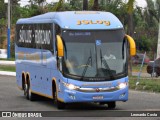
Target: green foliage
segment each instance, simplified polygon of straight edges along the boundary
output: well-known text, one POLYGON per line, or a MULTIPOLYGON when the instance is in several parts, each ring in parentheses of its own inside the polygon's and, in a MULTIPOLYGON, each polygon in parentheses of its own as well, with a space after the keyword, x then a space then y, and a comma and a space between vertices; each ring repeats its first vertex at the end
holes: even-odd
POLYGON ((160 0, 156 0, 155 7, 157 11, 157 16, 158 14, 159 20, 158 20, 160 23, 159 19, 160 21, 160 0))
POLYGON ((92 10, 98 11, 99 9, 99 7, 98 0, 94 0, 94 4, 93 5, 92 10))
POLYGON ((6 24, 6 20, 3 18, 1 18, 0 21, 0 27, 4 26, 6 24))
POLYGON ((94 0, 89 0, 89 10, 91 10, 94 3, 94 0))
POLYGON ((15 72, 16 70, 15 66, 12 66, 0 65, 0 71, 8 71, 15 72))
POLYGON ((141 38, 137 40, 136 39, 137 46, 140 51, 150 51, 151 49, 150 50, 151 40, 146 36, 141 36, 141 38))
POLYGON ((0 19, 4 18, 5 19, 6 18, 6 14, 5 13, 7 10, 7 4, 4 4, 4 0, 0 0, 0 19))
POLYGON ((133 7, 134 7, 135 0, 129 0, 127 4, 127 10, 128 14, 132 14, 132 13, 134 9, 133 7))
POLYGON ((0 48, 3 49, 4 49, 3 45, 4 41, 7 37, 6 35, 1 35, 0 38, 0 48))
POLYGON ((137 77, 129 77, 129 85, 130 89, 133 89, 145 91, 158 92, 160 92, 160 83, 159 79, 147 78, 140 78, 139 83, 136 87, 137 77))
POLYGON ((53 11, 61 11, 63 7, 62 8, 63 4, 63 0, 59 0, 58 4, 57 2, 56 4, 53 8, 53 11))
POLYGON ((72 8, 72 10, 82 10, 83 0, 70 0, 70 4, 72 8))
POLYGON ((44 3, 47 1, 45 0, 30 0, 28 1, 32 4, 31 5, 35 4, 33 5, 43 6, 43 2, 44 3))

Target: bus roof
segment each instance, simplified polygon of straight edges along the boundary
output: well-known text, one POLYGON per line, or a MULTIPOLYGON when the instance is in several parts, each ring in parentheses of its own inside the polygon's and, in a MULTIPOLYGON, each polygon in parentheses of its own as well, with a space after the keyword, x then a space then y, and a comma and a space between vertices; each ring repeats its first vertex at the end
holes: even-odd
POLYGON ((118 29, 123 28, 123 26, 122 24, 116 16, 109 12, 91 11, 67 11, 63 12, 51 12, 36 16, 29 18, 18 19, 17 24, 28 24, 45 23, 54 23, 58 24, 61 28, 68 29, 77 29, 82 30, 82 29, 86 30, 91 29, 118 29))

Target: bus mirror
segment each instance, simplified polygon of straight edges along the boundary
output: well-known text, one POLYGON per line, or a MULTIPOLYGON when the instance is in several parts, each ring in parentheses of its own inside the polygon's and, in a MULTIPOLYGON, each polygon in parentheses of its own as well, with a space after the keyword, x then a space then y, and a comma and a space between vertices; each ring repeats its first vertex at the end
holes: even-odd
POLYGON ((132 56, 136 55, 136 45, 134 40, 131 36, 127 35, 125 35, 125 36, 129 42, 130 46, 130 55, 132 56))
POLYGON ((64 48, 62 40, 60 36, 59 35, 55 36, 57 37, 57 47, 58 53, 58 57, 63 57, 64 56, 64 52, 63 48, 64 48))

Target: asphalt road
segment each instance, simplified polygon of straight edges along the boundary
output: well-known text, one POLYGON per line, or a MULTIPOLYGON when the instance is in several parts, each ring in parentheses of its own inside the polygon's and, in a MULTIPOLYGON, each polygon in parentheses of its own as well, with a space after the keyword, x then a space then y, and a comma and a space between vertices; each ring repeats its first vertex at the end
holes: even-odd
MULTIPOLYGON (((143 92, 133 91, 129 91, 129 100, 126 102, 117 102, 117 106, 116 109, 112 110, 108 109, 107 106, 103 105, 98 105, 94 103, 80 103, 72 104, 68 105, 66 109, 65 110, 61 110, 63 114, 63 112, 69 112, 66 114, 70 114, 71 116, 74 114, 74 116, 79 115, 84 112, 88 114, 85 115, 91 114, 88 116, 99 116, 99 113, 103 113, 106 111, 110 112, 111 111, 156 111, 160 111, 160 94, 143 92), (77 111, 75 112, 73 113, 73 111, 77 111)), ((15 77, 4 76, 0 76, 0 111, 59 111, 53 103, 53 101, 52 100, 41 97, 40 100, 39 100, 32 102, 26 99, 23 95, 23 91, 19 90, 16 84, 16 80, 15 77)), ((55 114, 60 114, 57 112, 55 112, 55 114)), ((90 118, 87 118, 87 120, 90 120, 90 118)), ((156 119, 159 120, 160 120, 160 118, 156 119)), ((101 114, 102 116, 105 114, 101 114)), ((67 117, 65 117, 66 119, 67 120, 67 117)))

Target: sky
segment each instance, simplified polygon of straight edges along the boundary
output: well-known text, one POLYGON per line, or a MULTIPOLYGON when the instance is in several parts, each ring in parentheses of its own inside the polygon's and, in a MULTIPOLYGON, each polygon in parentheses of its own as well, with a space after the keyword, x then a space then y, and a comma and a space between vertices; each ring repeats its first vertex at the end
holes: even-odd
MULTIPOLYGON (((136 4, 141 7, 146 7, 147 5, 146 1, 144 0, 136 0, 136 4)), ((21 6, 24 6, 28 4, 28 1, 27 3, 28 0, 21 0, 20 4, 21 2, 21 6)), ((49 3, 54 1, 55 2, 60 1, 58 0, 45 0, 49 3)))
POLYGON ((136 0, 136 4, 141 7, 146 7, 147 5, 146 1, 144 0, 136 0))

